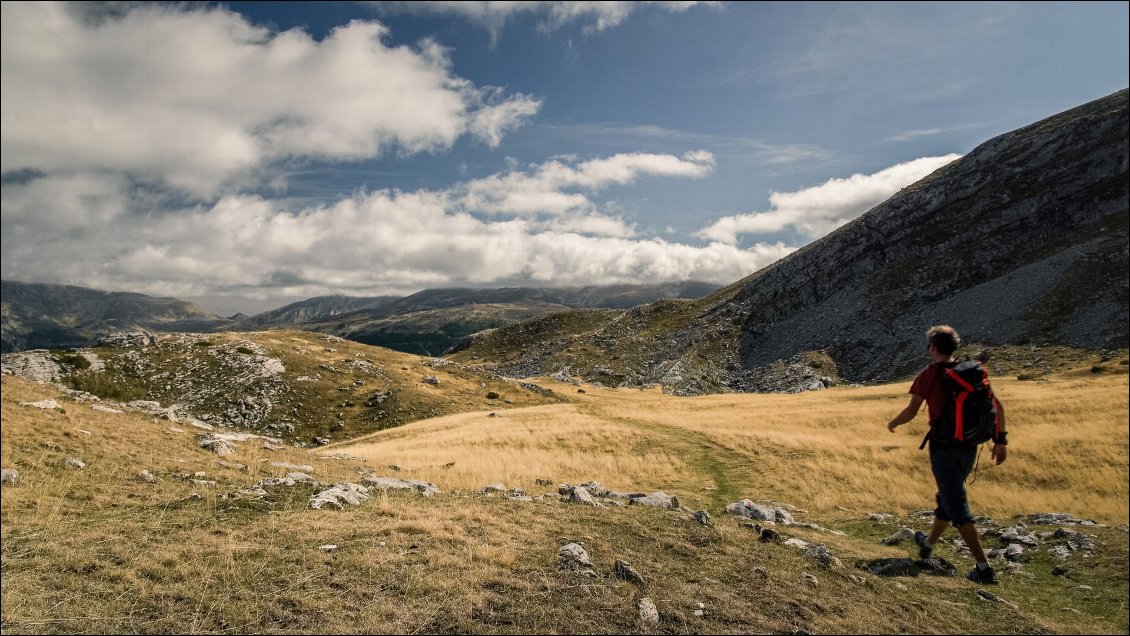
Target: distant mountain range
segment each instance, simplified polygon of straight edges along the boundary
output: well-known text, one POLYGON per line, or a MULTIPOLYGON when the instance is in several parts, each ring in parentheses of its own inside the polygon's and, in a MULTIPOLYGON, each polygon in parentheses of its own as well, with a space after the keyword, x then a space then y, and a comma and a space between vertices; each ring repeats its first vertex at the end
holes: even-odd
POLYGON ((230 329, 241 330, 286 327, 332 334, 355 341, 423 355, 439 355, 467 336, 484 329, 499 327, 556 312, 585 308, 627 308, 669 298, 697 299, 718 289, 717 285, 693 281, 653 285, 622 285, 555 288, 527 288, 474 289, 458 288, 425 290, 403 298, 378 297, 349 299, 350 303, 342 302, 340 297, 315 298, 261 314, 233 325, 230 329))
POLYGON ((629 307, 665 298, 697 298, 717 289, 717 285, 695 282, 648 285, 622 285, 561 288, 445 289, 426 290, 406 297, 385 296, 375 297, 327 296, 312 298, 249 317, 239 314, 224 319, 185 301, 123 292, 109 292, 69 286, 2 281, 0 285, 0 314, 2 318, 2 346, 4 352, 37 348, 64 348, 91 345, 110 333, 133 330, 198 332, 263 330, 277 328, 296 328, 342 336, 357 341, 425 355, 438 355, 462 338, 481 329, 500 326, 557 311, 590 307, 629 307))
POLYGON ((898 193, 849 224, 740 281, 698 301, 662 302, 625 311, 600 310, 549 316, 492 331, 460 345, 456 360, 483 360, 497 371, 514 376, 561 373, 614 385, 662 384, 679 393, 817 388, 831 381, 882 381, 904 376, 925 364, 924 331, 933 324, 949 323, 975 345, 1065 345, 1093 349, 1125 349, 1128 344, 1128 229, 1129 171, 1127 90, 1122 91, 995 138, 898 193))
POLYGON ((110 333, 137 330, 198 332, 211 330, 231 324, 230 320, 212 314, 191 303, 172 298, 124 292, 108 292, 73 286, 23 283, 14 281, 0 281, 0 344, 3 352, 39 348, 63 348, 87 345, 110 333))

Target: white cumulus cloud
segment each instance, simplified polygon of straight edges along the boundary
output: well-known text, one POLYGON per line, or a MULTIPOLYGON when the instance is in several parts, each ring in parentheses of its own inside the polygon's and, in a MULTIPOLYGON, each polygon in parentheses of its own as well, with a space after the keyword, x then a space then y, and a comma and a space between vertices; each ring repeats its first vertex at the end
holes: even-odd
MULTIPOLYGON (((737 280, 793 251, 781 243, 757 245, 747 250, 718 242, 699 247, 637 236, 631 224, 586 206, 567 214, 478 214, 465 209, 466 183, 444 190, 361 192, 340 201, 293 210, 256 195, 227 195, 213 203, 155 212, 136 208, 129 182, 111 177, 101 180, 47 177, 6 184, 0 194, 4 218, 2 265, 6 278, 71 284, 171 296, 244 295, 265 298, 296 298, 331 293, 398 294, 436 286, 575 285, 702 280, 724 284, 737 280), (95 197, 96 206, 80 205, 86 196, 95 197), (42 210, 53 210, 51 218, 42 217, 42 210)), ((583 162, 542 164, 522 177, 566 187, 596 189, 612 183, 625 183, 643 174, 677 177, 703 175, 710 165, 704 155, 691 155, 698 163, 674 156, 617 155, 583 162)))
POLYGON ((504 96, 498 88, 477 86, 453 74, 446 50, 429 40, 413 48, 387 45, 387 28, 375 21, 355 21, 337 28, 318 42, 299 29, 278 33, 250 24, 241 15, 219 8, 185 8, 192 5, 138 4, 121 13, 92 20, 62 3, 2 3, 0 76, 2 171, 29 169, 51 173, 118 172, 207 199, 272 162, 294 157, 345 160, 372 158, 391 151, 410 153, 448 149, 461 135, 471 134, 496 147, 504 134, 528 120, 540 108, 540 100, 524 94, 504 96))
POLYGON ((692 151, 680 158, 671 154, 625 153, 578 163, 571 157, 562 157, 534 166, 529 172, 513 171, 468 182, 457 189, 459 203, 467 209, 490 214, 531 215, 557 215, 593 211, 594 203, 580 191, 597 192, 609 186, 630 184, 641 176, 700 178, 710 174, 714 167, 714 157, 707 151, 692 151))
POLYGON ((702 238, 734 246, 741 234, 769 234, 792 228, 811 239, 823 236, 881 203, 901 189, 960 157, 957 153, 939 157, 926 157, 899 164, 870 175, 856 174, 846 178, 834 178, 820 185, 793 192, 773 192, 770 196, 771 210, 724 217, 695 234, 702 238))

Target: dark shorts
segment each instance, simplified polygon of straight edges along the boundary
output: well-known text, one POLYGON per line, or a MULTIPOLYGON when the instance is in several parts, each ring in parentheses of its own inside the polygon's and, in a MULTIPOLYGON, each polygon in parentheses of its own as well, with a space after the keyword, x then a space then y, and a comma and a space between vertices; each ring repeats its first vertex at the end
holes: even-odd
POLYGON ((965 486, 965 480, 974 467, 978 448, 950 447, 952 448, 932 448, 930 452, 931 465, 938 489, 936 496, 937 504, 935 511, 936 519, 949 522, 955 527, 960 527, 973 521, 968 502, 965 486))

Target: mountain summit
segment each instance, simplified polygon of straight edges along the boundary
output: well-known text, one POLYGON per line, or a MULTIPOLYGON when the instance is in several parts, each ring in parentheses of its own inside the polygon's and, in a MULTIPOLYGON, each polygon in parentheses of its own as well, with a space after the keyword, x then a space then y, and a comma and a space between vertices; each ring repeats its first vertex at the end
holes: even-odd
POLYGON ((763 389, 765 375, 789 363, 818 368, 851 382, 887 380, 904 375, 923 364, 923 333, 931 324, 952 323, 968 342, 985 345, 1058 344, 1091 349, 1128 346, 1128 92, 1122 91, 995 138, 903 190, 849 224, 781 260, 698 302, 667 301, 623 312, 590 313, 567 319, 553 317, 491 332, 464 346, 464 355, 490 358, 502 372, 521 374, 566 372, 617 385, 663 384, 680 393, 763 389))

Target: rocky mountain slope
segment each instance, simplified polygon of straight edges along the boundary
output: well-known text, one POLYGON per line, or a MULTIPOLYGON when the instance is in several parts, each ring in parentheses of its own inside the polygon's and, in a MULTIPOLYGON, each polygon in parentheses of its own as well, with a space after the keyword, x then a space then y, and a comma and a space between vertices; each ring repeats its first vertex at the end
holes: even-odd
POLYGON ((3 280, 0 284, 0 318, 2 322, 2 348, 4 352, 42 347, 71 347, 92 344, 106 334, 142 329, 165 331, 208 331, 231 324, 230 320, 212 314, 193 304, 178 299, 123 292, 108 292, 72 286, 24 283, 3 280))
POLYGON ((245 316, 230 328, 251 331, 278 327, 286 328, 301 323, 338 316, 361 310, 377 308, 397 300, 397 296, 359 297, 333 295, 315 297, 292 303, 276 309, 260 313, 250 317, 245 316))
POLYGON ((847 225, 770 266, 697 302, 664 301, 622 312, 591 312, 565 317, 554 316, 486 333, 462 345, 456 359, 487 359, 494 369, 515 375, 565 373, 618 385, 663 384, 678 393, 815 388, 839 381, 878 381, 903 376, 923 364, 923 333, 931 324, 952 323, 969 342, 984 345, 1064 346, 1087 349, 1126 349, 1128 340, 1128 92, 1124 90, 993 139, 902 191, 847 225))

